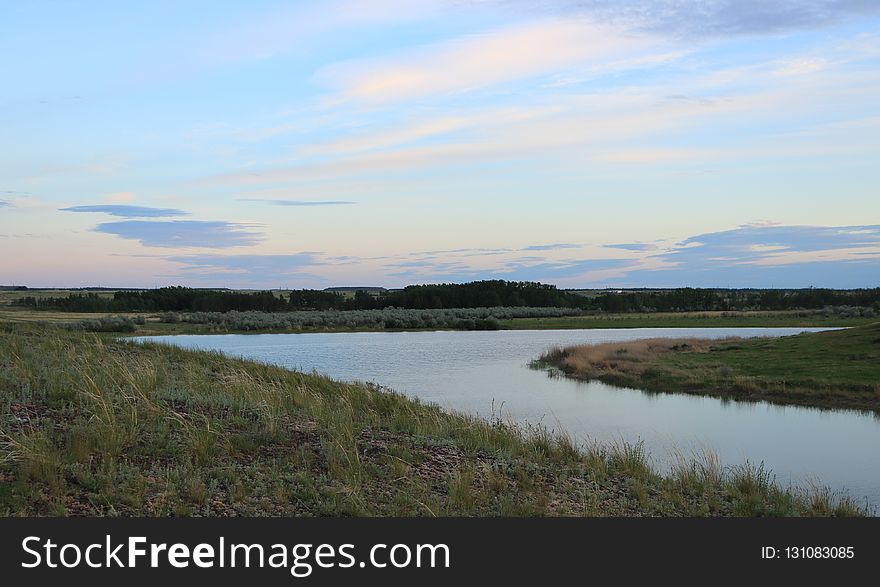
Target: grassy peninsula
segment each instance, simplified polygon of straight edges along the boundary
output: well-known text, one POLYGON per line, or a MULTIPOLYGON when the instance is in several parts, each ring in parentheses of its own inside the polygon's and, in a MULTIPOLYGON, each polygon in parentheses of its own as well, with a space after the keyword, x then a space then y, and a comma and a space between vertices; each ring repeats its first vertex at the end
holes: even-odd
POLYGON ((594 379, 614 384, 661 392, 681 392, 749 401, 765 400, 776 403, 831 408, 849 408, 880 412, 880 322, 846 329, 775 338, 708 340, 702 339, 653 339, 549 349, 534 365, 538 367, 550 366, 573 378, 594 379))
POLYGON ((655 472, 640 445, 578 447, 569 439, 447 412, 371 386, 346 384, 261 364, 158 345, 139 345, 102 335, 42 326, 0 323, 0 515, 168 516, 317 515, 576 515, 599 516, 680 515, 863 515, 863 509, 825 489, 781 489, 761 466, 722 467, 711 453, 682 460, 670 475, 655 472))

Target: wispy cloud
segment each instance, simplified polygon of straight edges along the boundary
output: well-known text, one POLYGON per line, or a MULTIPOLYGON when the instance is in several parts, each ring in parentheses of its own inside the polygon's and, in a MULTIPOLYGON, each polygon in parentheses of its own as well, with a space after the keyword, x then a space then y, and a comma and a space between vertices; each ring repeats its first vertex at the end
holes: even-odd
MULTIPOLYGON (((828 284, 869 283, 877 273, 877 243, 869 227, 839 235, 834 227, 789 226, 793 223, 850 225, 877 217, 877 146, 880 94, 878 18, 880 3, 872 0, 540 0, 328 0, 259 7, 215 6, 209 18, 192 7, 140 15, 169 22, 168 34, 158 39, 127 9, 93 14, 53 5, 8 14, 16 31, 6 62, 13 100, 31 99, 34 93, 74 94, 90 87, 87 100, 5 109, 4 188, 33 190, 38 196, 0 190, 0 233, 35 235, 24 254, 0 258, 0 274, 28 264, 45 273, 79 253, 93 274, 119 275, 99 260, 109 241, 122 254, 145 245, 161 267, 167 254, 288 252, 307 247, 328 252, 306 270, 345 281, 464 279, 497 276, 582 284, 807 284, 828 268, 828 284), (52 17, 76 23, 61 35, 36 35, 52 17), (113 54, 95 55, 93 40, 125 40, 113 54), (154 103, 156 85, 162 85, 163 107, 141 116, 143 103, 154 103), (122 125, 146 140, 131 142, 114 130, 122 125), (98 231, 127 241, 82 234, 83 222, 98 231), (766 215, 782 225, 741 224, 766 215)), ((179 274, 224 272, 266 284, 243 265, 254 262, 267 273, 287 271, 296 260, 235 256, 223 260, 191 258, 179 274)))
POLYGON ((263 239, 262 233, 254 232, 249 225, 218 221, 199 221, 195 220, 179 221, 126 220, 99 224, 94 230, 98 232, 115 235, 125 239, 138 240, 143 246, 173 248, 187 247, 206 248, 226 248, 255 245, 263 239))
POLYGON ((85 213, 102 213, 114 216, 128 218, 150 218, 175 217, 189 215, 189 213, 178 209, 115 204, 108 204, 106 205, 87 205, 75 206, 59 209, 62 211, 85 213))
MULTIPOLYGON (((663 100, 669 93, 670 86, 662 84, 636 89, 568 94, 556 97, 552 108, 541 102, 516 109, 515 120, 503 116, 469 117, 458 120, 473 126, 459 128, 460 134, 427 144, 398 143, 401 138, 417 136, 421 131, 410 134, 405 124, 384 132, 378 131, 359 143, 328 143, 327 148, 337 147, 339 157, 296 162, 292 164, 227 173, 209 178, 211 184, 252 185, 361 177, 384 173, 472 164, 476 162, 530 157, 563 149, 571 157, 575 148, 581 164, 643 164, 704 162, 708 160, 755 157, 755 149, 700 149, 663 146, 649 149, 643 145, 696 125, 725 124, 732 116, 746 113, 751 121, 773 114, 778 121, 780 105, 789 103, 808 89, 789 86, 743 92, 734 98, 705 101, 691 100, 663 100), (382 149, 364 152, 352 152, 356 146, 382 149)), ((416 130, 424 124, 440 133, 443 125, 435 126, 424 121, 411 123, 416 130)), ((695 86, 709 86, 712 81, 698 78, 689 82, 695 86)), ((710 87, 713 92, 724 91, 726 84, 710 87)), ((833 98, 813 92, 811 97, 829 100, 833 98)), ((772 146, 774 153, 791 146, 772 146)))
POLYGON ((473 256, 489 254, 514 252, 512 251, 516 250, 511 248, 485 247, 479 248, 464 248, 440 250, 422 251, 410 253, 410 256, 433 256, 450 254, 468 256, 473 256))
POLYGON ((832 287, 876 287, 880 268, 880 225, 834 227, 765 225, 742 225, 735 229, 692 236, 658 253, 650 253, 647 258, 659 263, 653 267, 635 267, 621 274, 615 283, 622 285, 729 287, 806 287, 810 285, 832 287))
MULTIPOLYGON (((679 36, 715 37, 748 34, 766 34, 825 27, 842 22, 874 15, 880 12, 880 5, 870 0, 809 0, 770 2, 763 0, 561 0, 544 0, 538 3, 527 0, 512 0, 512 4, 534 11, 556 11, 566 15, 583 15, 662 33, 679 36)), ((511 0, 487 0, 505 6, 511 6, 511 0)))
POLYGON ((407 121, 395 127, 364 131, 340 138, 326 141, 310 146, 304 150, 307 154, 322 155, 337 155, 349 153, 378 150, 440 137, 459 132, 495 125, 506 125, 519 123, 558 111, 559 107, 549 106, 525 108, 489 108, 464 114, 429 116, 422 114, 415 119, 407 121))
POLYGON ((353 201, 341 200, 306 200, 284 199, 270 199, 248 198, 241 198, 240 201, 248 201, 264 203, 278 206, 297 207, 331 206, 346 205, 352 205, 357 203, 353 201))
POLYGON ((571 287, 586 286, 676 287, 687 286, 712 287, 806 287, 812 285, 838 287, 876 287, 880 268, 880 225, 834 227, 759 224, 742 226, 729 230, 695 235, 674 243, 615 243, 591 247, 585 258, 561 258, 551 249, 537 249, 535 255, 524 256, 516 254, 527 249, 498 248, 475 254, 476 248, 416 253, 385 260, 377 273, 402 283, 418 283, 483 279, 537 280, 571 287), (603 257, 601 249, 616 249, 631 253, 623 258, 603 257))
POLYGON ((650 42, 615 27, 603 26, 580 19, 546 19, 441 43, 387 59, 361 60, 328 66, 318 74, 318 80, 338 90, 330 102, 354 100, 372 103, 390 102, 424 96, 448 95, 558 71, 576 64, 622 56, 650 46, 650 42))
POLYGON ((811 252, 835 249, 860 248, 867 246, 880 246, 880 226, 875 225, 838 227, 763 225, 744 225, 732 230, 697 235, 686 239, 680 243, 674 254, 692 261, 712 260, 720 257, 733 259, 736 263, 753 262, 755 258, 767 255, 767 250, 785 250, 801 252, 811 252))
POLYGON ((592 272, 625 268, 635 264, 635 259, 572 259, 556 260, 539 257, 503 259, 489 267, 469 265, 462 260, 450 261, 428 259, 416 261, 390 264, 391 269, 389 276, 413 283, 420 283, 450 281, 465 281, 477 279, 496 279, 538 281, 553 283, 575 279, 592 272))
POLYGON ((428 17, 444 7, 444 0, 410 0, 404 3, 387 0, 329 0, 309 3, 296 2, 265 9, 256 6, 247 11, 239 12, 224 25, 207 28, 195 27, 176 37, 172 34, 126 74, 125 84, 138 86, 170 83, 180 79, 196 77, 226 67, 301 55, 302 48, 326 45, 330 39, 345 35, 347 30, 362 30, 367 27, 379 27, 418 21, 428 17))
POLYGON ((196 271, 199 275, 224 276, 231 275, 250 279, 256 282, 263 282, 275 276, 286 277, 302 274, 301 269, 318 263, 316 253, 304 252, 293 254, 262 254, 218 255, 214 254, 169 256, 167 260, 185 265, 189 270, 196 271))
POLYGON ((574 249, 581 248, 582 245, 570 243, 555 243, 551 244, 545 244, 527 246, 521 250, 525 251, 543 251, 567 249, 574 249))
POLYGON ((611 244, 603 245, 607 248, 617 249, 629 251, 643 252, 659 250, 657 244, 645 243, 623 243, 621 244, 611 244))

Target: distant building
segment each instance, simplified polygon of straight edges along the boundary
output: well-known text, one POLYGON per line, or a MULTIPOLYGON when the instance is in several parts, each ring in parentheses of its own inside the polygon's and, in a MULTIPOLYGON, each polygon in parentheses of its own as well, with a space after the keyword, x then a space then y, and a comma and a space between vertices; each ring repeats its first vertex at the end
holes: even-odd
POLYGON ((346 293, 353 294, 361 291, 369 294, 376 295, 389 291, 385 287, 367 286, 347 286, 345 287, 329 287, 324 289, 324 291, 334 293, 346 293))

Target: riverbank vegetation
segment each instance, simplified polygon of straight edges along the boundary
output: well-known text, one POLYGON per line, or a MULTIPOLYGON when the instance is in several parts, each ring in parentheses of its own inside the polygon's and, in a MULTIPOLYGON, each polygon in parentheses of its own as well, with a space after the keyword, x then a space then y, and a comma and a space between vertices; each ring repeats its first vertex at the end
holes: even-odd
POLYGON ((569 438, 446 412, 374 386, 347 384, 266 365, 159 345, 140 345, 100 335, 56 328, 0 324, 0 515, 85 515, 89 516, 378 515, 432 516, 449 515, 786 515, 794 516, 861 515, 866 512, 849 500, 818 487, 801 490, 779 487, 761 466, 722 467, 712 455, 684 459, 667 475, 657 474, 640 445, 579 446, 569 438))
POLYGON ((775 338, 706 340, 664 338, 549 349, 534 363, 536 367, 552 367, 571 377, 589 380, 594 379, 617 385, 662 392, 682 392, 748 401, 764 400, 782 404, 792 404, 828 408, 850 408, 880 412, 880 322, 847 329, 775 338))
POLYGON ((239 291, 177 287, 166 287, 148 290, 72 291, 57 295, 52 292, 7 291, 14 305, 27 309, 72 312, 120 313, 131 312, 210 312, 249 311, 272 312, 347 310, 484 308, 489 307, 551 307, 575 309, 590 314, 627 313, 765 311, 816 310, 832 307, 849 307, 863 315, 880 312, 880 288, 848 290, 816 289, 710 289, 688 288, 624 290, 560 290, 554 286, 540 283, 489 280, 460 284, 411 285, 397 291, 379 288, 357 289, 353 291, 312 290, 239 291))
POLYGON ((150 334, 231 332, 286 332, 453 329, 459 330, 681 327, 849 326, 873 322, 880 312, 880 289, 840 290, 813 289, 789 290, 670 289, 622 290, 562 290, 540 283, 493 280, 459 284, 419 285, 396 290, 377 289, 241 291, 172 287, 144 290, 59 291, 18 289, 1 292, 0 320, 63 322, 74 328, 93 331, 150 334))
POLYGON ((487 308, 460 308, 443 310, 386 308, 382 310, 312 311, 277 313, 251 312, 203 313, 160 313, 160 321, 166 323, 182 323, 205 326, 208 331, 303 331, 326 330, 409 330, 432 329, 477 330, 499 330, 501 320, 513 320, 521 318, 556 318, 576 314, 574 310, 565 308, 517 307, 491 307, 487 308))
POLYGON ((500 329, 546 330, 567 329, 644 328, 733 328, 756 327, 846 327, 875 323, 879 315, 870 309, 847 306, 837 306, 814 310, 762 311, 668 312, 576 314, 552 317, 527 317, 499 320, 500 329))
POLYGON ((340 332, 398 330, 508 330, 586 329, 623 328, 728 328, 751 327, 847 327, 873 323, 877 318, 863 315, 850 307, 781 312, 636 313, 583 315, 571 308, 481 308, 438 310, 408 310, 391 308, 367 311, 311 311, 280 313, 249 312, 203 313, 178 312, 113 314, 36 311, 21 309, 0 309, 0 322, 53 324, 76 330, 127 333, 143 335, 238 333, 340 332))

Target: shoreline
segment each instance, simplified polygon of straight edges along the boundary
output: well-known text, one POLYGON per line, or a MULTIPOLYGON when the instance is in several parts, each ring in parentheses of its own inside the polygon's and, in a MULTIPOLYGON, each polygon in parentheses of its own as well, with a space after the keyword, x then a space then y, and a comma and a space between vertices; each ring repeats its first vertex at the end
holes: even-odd
POLYGON ((876 414, 880 413, 880 368, 875 366, 880 356, 880 322, 871 325, 809 333, 770 339, 654 339, 550 349, 529 364, 534 369, 555 369, 561 376, 584 381, 595 380, 619 387, 634 388, 649 392, 674 394, 679 393, 746 402, 758 402, 837 410, 852 410, 876 414))
POLYGON ((771 472, 749 465, 723 466, 711 455, 684 459, 667 475, 653 470, 642 444, 583 445, 541 429, 523 430, 503 423, 447 411, 387 391, 206 352, 185 350, 165 345, 135 345, 100 335, 5 325, 0 328, 0 363, 4 365, 5 441, 0 456, 0 512, 9 515, 389 515, 744 516, 767 515, 865 515, 870 511, 828 488, 786 488, 775 485, 771 472))

